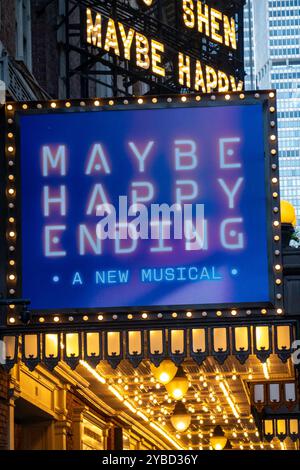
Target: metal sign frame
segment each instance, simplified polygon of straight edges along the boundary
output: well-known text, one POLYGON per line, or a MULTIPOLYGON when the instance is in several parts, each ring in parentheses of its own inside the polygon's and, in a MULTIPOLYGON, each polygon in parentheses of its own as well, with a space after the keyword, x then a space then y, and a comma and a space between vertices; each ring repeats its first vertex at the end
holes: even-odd
POLYGON ((28 309, 25 302, 22 303, 21 255, 20 196, 21 185, 19 164, 18 117, 25 113, 69 113, 75 111, 102 111, 138 109, 156 109, 170 107, 199 107, 230 106, 238 104, 245 106, 259 102, 263 105, 264 115, 266 185, 267 189, 267 221, 270 291, 271 303, 227 305, 194 305, 163 307, 154 307, 110 308, 103 311, 99 308, 83 309, 64 309, 57 311, 45 311, 33 312, 52 322, 76 320, 96 322, 104 318, 112 320, 128 319, 128 315, 135 318, 147 319, 153 313, 162 315, 164 319, 198 317, 204 320, 218 318, 229 318, 254 315, 283 315, 283 273, 281 255, 281 234, 277 136, 276 111, 276 98, 275 91, 266 91, 229 94, 204 95, 188 95, 149 97, 118 99, 110 99, 8 103, 5 108, 6 135, 5 148, 6 169, 5 198, 6 226, 4 230, 6 237, 6 263, 2 270, 2 277, 6 285, 2 290, 2 296, 8 299, 9 306, 8 313, 13 322, 20 322, 17 312, 21 309, 16 305, 20 303, 24 314, 28 309))

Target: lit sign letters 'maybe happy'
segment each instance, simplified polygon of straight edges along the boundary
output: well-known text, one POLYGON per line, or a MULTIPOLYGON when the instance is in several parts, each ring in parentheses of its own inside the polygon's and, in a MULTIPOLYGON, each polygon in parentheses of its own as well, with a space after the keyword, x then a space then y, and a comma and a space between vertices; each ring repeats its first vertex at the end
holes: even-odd
MULTIPOLYGON (((31 299, 33 309, 96 308, 156 307, 231 305, 270 301, 267 247, 267 210, 265 180, 263 108, 261 104, 141 109, 128 108, 123 110, 50 112, 20 115, 20 132, 22 211, 22 295, 31 299), (101 238, 99 234, 99 207, 107 207, 107 221, 110 207, 120 208, 120 201, 127 201, 129 206, 142 204, 149 212, 154 204, 201 207, 204 212, 203 233, 193 232, 194 238, 171 236, 167 238, 159 228, 153 236, 153 220, 149 220, 143 237, 101 238)), ((128 212, 128 218, 116 221, 115 234, 134 223, 134 216, 128 212)), ((197 227, 197 220, 189 219, 190 227, 197 227)), ((170 219, 169 227, 175 224, 175 217, 170 219)))

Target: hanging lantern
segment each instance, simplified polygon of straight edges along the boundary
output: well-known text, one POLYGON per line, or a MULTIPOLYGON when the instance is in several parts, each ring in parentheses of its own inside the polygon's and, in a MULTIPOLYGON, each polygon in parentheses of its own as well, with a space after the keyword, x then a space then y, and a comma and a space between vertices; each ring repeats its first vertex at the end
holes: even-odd
POLYGON ((277 419, 276 422, 276 434, 278 438, 280 441, 284 441, 286 439, 287 435, 287 424, 285 419, 277 419))
POLYGON ((84 357, 85 361, 86 361, 95 367, 97 366, 102 358, 102 341, 101 334, 98 332, 90 332, 84 334, 84 357))
POLYGON ((222 450, 225 448, 227 441, 227 439, 223 430, 221 426, 217 425, 214 430, 213 435, 210 439, 210 443, 214 450, 222 450))
POLYGON ((23 335, 22 348, 22 360, 30 370, 34 370, 40 361, 40 334, 29 334, 27 335, 23 335))
POLYGON ((148 330, 148 355, 151 362, 157 366, 161 363, 166 356, 166 337, 165 330, 148 330))
POLYGON ((197 364, 200 365, 203 363, 208 354, 208 336, 207 329, 203 328, 190 329, 190 354, 197 364))
POLYGON ((175 376, 177 372, 178 368, 171 360, 165 359, 158 367, 154 366, 151 362, 150 365, 151 371, 154 376, 160 383, 165 385, 172 381, 175 376))
POLYGON ((128 360, 132 363, 133 367, 137 368, 141 361, 143 360, 144 356, 143 331, 128 331, 127 333, 126 352, 126 356, 128 360))
POLYGON ((187 430, 190 425, 191 421, 191 416, 187 411, 186 406, 180 401, 176 403, 173 414, 170 419, 172 425, 176 431, 181 432, 185 432, 183 431, 187 430))
POLYGON ((123 336, 122 332, 118 331, 109 331, 105 333, 105 357, 107 361, 108 361, 112 368, 116 368, 123 358, 123 336))
POLYGON ((295 382, 286 382, 284 385, 284 397, 285 405, 289 410, 294 408, 297 404, 297 395, 296 386, 295 382))
POLYGON ((182 363, 186 356, 186 331, 184 330, 177 329, 173 330, 173 329, 168 333, 170 334, 169 349, 169 354, 170 356, 177 365, 179 365, 182 363))
POLYGON ((42 350, 43 362, 49 370, 53 370, 57 365, 60 360, 61 356, 60 334, 56 333, 52 334, 53 333, 48 333, 43 336, 42 340, 43 342, 43 346, 42 350))
POLYGON ((275 327, 275 349, 276 353, 280 359, 284 362, 286 362, 291 355, 291 350, 293 339, 293 330, 291 326, 289 325, 281 325, 275 327))
POLYGON ((220 364, 223 364, 230 353, 229 343, 229 329, 225 327, 221 328, 217 327, 219 328, 213 328, 212 331, 212 339, 213 349, 212 354, 215 358, 220 364))
POLYGON ((296 442, 299 438, 300 437, 299 428, 299 424, 298 419, 290 419, 289 422, 289 435, 292 440, 292 441, 296 442))
POLYGON ((64 335, 64 361, 73 369, 75 369, 77 365, 78 365, 81 358, 81 334, 79 333, 68 333, 64 335))
POLYGON ((3 356, 4 354, 5 364, 2 364, 2 367, 6 370, 10 370, 15 364, 17 360, 18 352, 18 336, 14 336, 13 334, 12 336, 8 335, 10 336, 5 336, 3 337, 4 349, 3 356))
POLYGON ((180 366, 173 380, 167 384, 166 385, 166 389, 168 393, 173 399, 177 400, 181 400, 187 392, 189 387, 189 382, 181 366, 180 366))
POLYGON ((271 327, 269 326, 255 326, 254 329, 254 345, 255 353, 257 357, 261 362, 265 363, 269 357, 272 352, 272 348, 271 327))
POLYGON ((234 327, 233 330, 233 338, 234 354, 242 365, 245 363, 251 353, 251 344, 250 327, 234 327))

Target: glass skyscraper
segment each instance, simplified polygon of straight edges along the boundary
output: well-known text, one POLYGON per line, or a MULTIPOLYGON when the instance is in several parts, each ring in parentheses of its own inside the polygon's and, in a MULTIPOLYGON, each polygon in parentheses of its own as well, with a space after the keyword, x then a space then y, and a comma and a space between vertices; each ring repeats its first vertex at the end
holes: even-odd
POLYGON ((300 0, 246 0, 252 3, 245 6, 245 49, 246 71, 248 75, 246 82, 246 87, 251 88, 251 79, 249 85, 249 64, 254 64, 255 84, 257 88, 277 88, 280 161, 281 191, 281 197, 291 202, 296 208, 298 219, 300 219, 300 0), (249 21, 249 14, 253 14, 253 22, 249 21), (252 48, 248 45, 252 41, 252 48), (249 28, 252 23, 253 29, 249 28))

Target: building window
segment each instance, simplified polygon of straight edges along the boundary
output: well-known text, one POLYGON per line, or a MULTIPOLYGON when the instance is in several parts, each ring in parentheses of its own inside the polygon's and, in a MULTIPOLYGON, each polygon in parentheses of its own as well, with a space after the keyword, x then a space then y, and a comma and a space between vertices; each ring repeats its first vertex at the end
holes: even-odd
POLYGON ((31 71, 32 67, 32 58, 31 35, 31 0, 15 0, 16 4, 16 58, 23 61, 31 71))

